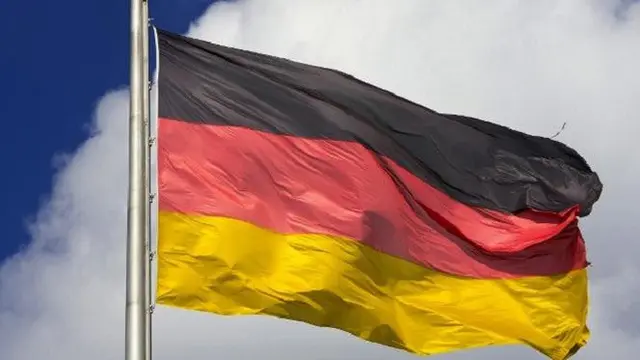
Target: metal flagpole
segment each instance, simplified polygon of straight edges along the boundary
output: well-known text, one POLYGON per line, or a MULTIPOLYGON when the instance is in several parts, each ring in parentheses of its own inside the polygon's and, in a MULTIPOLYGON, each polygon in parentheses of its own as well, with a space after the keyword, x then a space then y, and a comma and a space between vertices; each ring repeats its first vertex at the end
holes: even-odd
POLYGON ((148 87, 144 82, 143 53, 143 28, 148 25, 142 21, 143 0, 131 0, 130 39, 130 117, 129 140, 129 180, 127 226, 126 283, 125 338, 125 360, 146 360, 146 340, 147 330, 146 315, 148 308, 146 297, 145 263, 147 258, 147 253, 145 247, 145 240, 147 229, 145 214, 147 196, 145 148, 146 138, 144 119, 144 93, 148 87))
POLYGON ((151 183, 150 169, 151 165, 150 150, 150 90, 151 88, 149 80, 149 30, 148 0, 142 0, 142 30, 143 83, 145 87, 143 94, 143 116, 145 128, 145 182, 146 186, 145 191, 145 223, 147 227, 145 237, 145 267, 144 271, 145 285, 145 302, 146 306, 145 319, 146 334, 145 335, 146 360, 151 360, 152 341, 151 334, 152 311, 151 292, 152 281, 151 280, 151 221, 151 199, 150 195, 151 183))

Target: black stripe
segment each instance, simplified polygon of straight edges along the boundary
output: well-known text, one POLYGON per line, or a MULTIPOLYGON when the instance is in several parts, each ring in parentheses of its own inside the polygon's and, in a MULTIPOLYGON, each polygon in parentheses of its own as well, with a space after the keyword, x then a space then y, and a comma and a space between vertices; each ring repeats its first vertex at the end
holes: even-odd
POLYGON ((557 141, 529 135, 501 126, 469 117, 440 114, 340 72, 266 55, 222 46, 188 38, 160 30, 159 116, 178 120, 244 127, 278 134, 359 142, 376 152, 389 158, 462 203, 514 213, 529 208, 546 211, 561 211, 579 204, 583 216, 588 214, 603 189, 598 177, 576 151, 557 141))

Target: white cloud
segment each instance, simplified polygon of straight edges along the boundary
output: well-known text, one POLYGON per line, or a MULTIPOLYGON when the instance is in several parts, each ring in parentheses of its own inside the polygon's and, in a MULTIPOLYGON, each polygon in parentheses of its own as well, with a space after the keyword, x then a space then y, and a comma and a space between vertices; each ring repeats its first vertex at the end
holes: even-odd
MULTIPOLYGON (((189 29, 192 36, 344 70, 437 110, 478 116, 540 135, 553 135, 566 120, 568 127, 559 137, 584 154, 601 176, 606 188, 592 215, 582 222, 592 261, 592 341, 576 359, 630 359, 640 351, 640 274, 637 209, 640 191, 635 183, 640 171, 636 140, 640 132, 640 7, 630 1, 598 0, 515 0, 472 2, 444 0, 366 0, 250 0, 214 5, 189 29)), ((121 90, 108 93, 100 102, 93 121, 95 132, 60 168, 51 197, 32 224, 32 245, 2 265, 0 276, 0 358, 5 360, 44 359, 123 359, 125 209, 127 176, 127 91, 121 90)), ((155 315, 155 359, 369 359, 411 359, 411 355, 364 342, 334 330, 313 327, 270 318, 222 317, 159 307, 155 315)), ((540 355, 524 347, 482 349, 435 357, 439 359, 537 359, 540 355)))

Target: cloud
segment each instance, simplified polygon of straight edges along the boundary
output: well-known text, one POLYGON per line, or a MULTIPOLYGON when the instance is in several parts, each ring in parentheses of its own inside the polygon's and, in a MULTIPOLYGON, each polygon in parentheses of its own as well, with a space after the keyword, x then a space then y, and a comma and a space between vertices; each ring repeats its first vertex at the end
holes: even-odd
MULTIPOLYGON (((635 202, 640 199, 640 191, 636 184, 640 171, 636 140, 640 130, 640 41, 640 6, 631 1, 597 0, 510 0, 483 2, 405 0, 394 2, 383 0, 250 0, 216 3, 190 27, 190 35, 217 42, 341 69, 439 111, 477 116, 545 137, 554 134, 565 121, 568 125, 559 138, 585 155, 606 184, 602 199, 582 224, 592 260, 592 341, 576 359, 631 359, 640 349, 640 291, 637 235, 640 231, 635 202)), ((29 247, 4 263, 0 269, 0 358, 7 360, 42 359, 123 359, 124 254, 126 214, 128 93, 126 89, 109 92, 100 101, 93 118, 93 134, 74 154, 64 157, 48 202, 41 208, 31 227, 32 242, 29 247)), ((154 317, 155 359, 343 359, 412 359, 411 355, 358 340, 338 331, 264 317, 223 317, 159 307, 154 317)), ((539 354, 522 347, 489 348, 438 356, 433 359, 538 359, 539 354)))

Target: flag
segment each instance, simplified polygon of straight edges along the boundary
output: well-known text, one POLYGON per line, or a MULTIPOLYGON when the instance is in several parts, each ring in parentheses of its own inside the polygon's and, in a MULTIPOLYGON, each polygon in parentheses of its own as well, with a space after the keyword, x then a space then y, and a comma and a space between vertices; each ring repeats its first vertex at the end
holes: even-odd
POLYGON ((603 189, 597 175, 577 152, 558 141, 526 134, 471 117, 438 113, 340 72, 284 59, 196 40, 161 30, 159 34, 159 106, 158 145, 159 213, 157 302, 164 305, 225 315, 263 314, 344 330, 363 339, 423 355, 491 345, 526 344, 553 359, 567 359, 588 341, 587 263, 585 247, 577 218, 588 215, 603 189))

